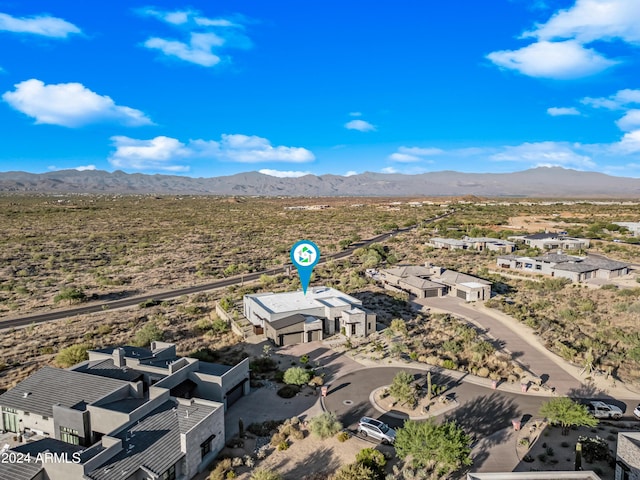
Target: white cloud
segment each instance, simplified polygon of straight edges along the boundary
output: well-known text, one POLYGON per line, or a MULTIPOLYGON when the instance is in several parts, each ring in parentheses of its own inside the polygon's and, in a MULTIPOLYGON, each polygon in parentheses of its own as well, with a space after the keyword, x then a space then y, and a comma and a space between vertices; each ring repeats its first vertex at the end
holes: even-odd
POLYGON ((148 38, 142 45, 149 49, 157 50, 170 57, 205 67, 213 67, 222 61, 220 50, 227 48, 247 48, 251 46, 251 42, 244 34, 239 32, 244 26, 223 18, 212 19, 203 16, 196 10, 191 9, 170 11, 151 8, 146 8, 137 11, 143 15, 156 18, 181 30, 187 38, 181 39, 170 39, 158 37, 148 38))
POLYGON ((608 59, 592 49, 588 48, 573 40, 561 42, 540 41, 517 50, 505 50, 493 52, 486 57, 499 67, 517 71, 525 75, 533 77, 556 79, 574 79, 597 74, 617 64, 619 62, 608 59))
POLYGON ((640 128, 640 109, 632 109, 627 111, 623 117, 616 121, 616 125, 623 131, 630 131, 635 130, 640 128))
POLYGON ((587 46, 596 42, 609 41, 620 41, 633 46, 640 46, 640 2, 636 0, 576 0, 573 6, 556 12, 547 22, 538 24, 530 31, 523 33, 522 38, 534 38, 536 42, 518 50, 505 50, 490 53, 487 58, 500 67, 515 70, 529 76, 556 79, 571 79, 594 75, 620 63, 587 46), (550 59, 549 65, 545 65, 545 56, 550 59))
POLYGON ((633 154, 640 153, 640 129, 625 133, 620 141, 611 145, 612 152, 616 153, 629 154, 633 154))
POLYGON ((357 130, 362 132, 375 131, 376 127, 369 122, 362 120, 358 119, 347 122, 344 126, 348 129, 351 130, 357 130))
POLYGON ((110 137, 116 149, 109 158, 110 164, 118 168, 138 170, 158 170, 180 172, 189 171, 189 166, 182 164, 175 164, 174 162, 193 156, 193 152, 182 143, 176 139, 164 136, 159 136, 149 140, 138 140, 123 136, 110 137))
POLYGON ((530 143, 526 143, 516 146, 507 146, 503 147, 501 152, 491 155, 490 159, 494 161, 501 161, 524 162, 532 164, 536 166, 556 166, 586 168, 592 168, 597 166, 589 156, 582 155, 576 151, 582 145, 576 144, 570 144, 566 142, 559 142, 545 141, 547 142, 530 143))
POLYGON ((16 90, 5 92, 2 97, 11 107, 35 119, 37 124, 52 124, 70 127, 76 127, 96 122, 115 122, 130 126, 151 125, 152 121, 141 111, 125 106, 119 106, 108 96, 102 96, 90 90, 80 83, 51 84, 46 85, 41 80, 31 79, 15 84, 16 90))
POLYGON ((259 173, 275 177, 282 178, 296 178, 301 177, 307 175, 311 175, 312 173, 308 171, 282 171, 271 169, 260 169, 259 173))
POLYGON ((417 162, 424 160, 420 157, 415 155, 413 155, 395 152, 397 153, 390 154, 388 158, 393 161, 404 163, 417 162))
POLYGON ((47 15, 43 15, 28 17, 14 17, 4 13, 0 13, 0 30, 18 33, 27 33, 49 37, 58 38, 65 38, 71 34, 78 34, 82 32, 78 27, 71 23, 59 18, 47 15))
POLYGON ((576 0, 575 4, 570 8, 558 11, 544 24, 539 24, 533 31, 527 32, 522 36, 548 40, 573 38, 582 43, 588 43, 598 40, 606 40, 619 39, 628 43, 640 43, 640 5, 637 0, 576 0))
POLYGON ((358 172, 351 170, 352 171, 348 171, 343 175, 346 177, 357 175, 358 175, 358 172))
POLYGON ((381 173, 389 174, 393 174, 398 173, 398 170, 396 168, 392 167, 386 167, 381 169, 381 173))
POLYGON ((188 62, 207 67, 214 66, 220 62, 221 58, 213 53, 211 48, 224 45, 224 39, 213 33, 192 33, 189 44, 175 40, 168 40, 156 37, 150 38, 143 45, 150 49, 156 49, 168 56, 172 56, 188 62))
POLYGON ((303 163, 314 161, 315 157, 311 151, 301 147, 272 146, 268 140, 260 137, 237 134, 223 134, 220 141, 206 140, 190 140, 187 145, 174 138, 164 136, 160 136, 147 140, 140 140, 122 136, 111 137, 115 150, 109 158, 110 163, 116 167, 140 170, 155 170, 186 171, 190 168, 183 163, 190 159, 209 159, 245 163, 274 162, 303 163))
MULTIPOLYGON (((393 161, 404 163, 408 163, 425 161, 425 156, 430 156, 444 153, 443 150, 436 148, 409 147, 401 146, 398 151, 388 156, 388 158, 393 161)), ((433 163, 430 159, 426 163, 433 163)))
POLYGON ((615 94, 608 97, 602 97, 598 98, 586 97, 581 100, 582 103, 593 107, 614 110, 625 108, 628 104, 640 104, 640 90, 634 89, 624 89, 619 91, 615 94))
POLYGON ((547 109, 547 113, 552 116, 572 116, 581 115, 579 111, 574 107, 551 107, 547 109))
POLYGON ((79 166, 72 168, 78 171, 93 171, 97 170, 97 167, 95 165, 91 164, 92 165, 81 166, 79 166))

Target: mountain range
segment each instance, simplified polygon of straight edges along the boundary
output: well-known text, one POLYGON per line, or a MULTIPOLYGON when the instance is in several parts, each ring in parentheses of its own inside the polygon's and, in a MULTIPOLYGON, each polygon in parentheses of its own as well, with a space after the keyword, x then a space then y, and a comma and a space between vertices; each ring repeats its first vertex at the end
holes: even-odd
POLYGON ((63 170, 37 174, 24 172, 0 172, 0 192, 85 193, 239 195, 262 196, 449 196, 472 195, 491 197, 556 197, 573 198, 640 197, 640 178, 618 177, 595 172, 578 171, 559 167, 539 167, 512 173, 464 173, 452 171, 441 171, 413 175, 376 173, 368 172, 347 177, 329 174, 317 176, 310 175, 294 178, 281 178, 263 174, 255 171, 211 178, 195 178, 184 176, 133 173, 129 174, 121 171, 110 172, 98 170, 63 170))

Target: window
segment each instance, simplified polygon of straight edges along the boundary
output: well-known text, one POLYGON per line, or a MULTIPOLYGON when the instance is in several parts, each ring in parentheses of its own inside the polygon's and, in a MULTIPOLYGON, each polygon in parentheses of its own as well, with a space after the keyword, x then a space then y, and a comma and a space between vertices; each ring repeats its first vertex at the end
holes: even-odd
POLYGON ((66 427, 60 426, 60 437, 61 441, 75 445, 79 445, 80 441, 79 432, 76 430, 66 427))
POLYGON ((160 479, 163 480, 176 480, 176 465, 174 464, 166 471, 161 475, 160 479))
MULTIPOLYGON (((4 429, 9 432, 18 433, 18 419, 16 414, 5 411, 2 414, 4 429)), ((13 410, 11 409, 2 409, 5 410, 13 410)))
POLYGON ((541 270, 542 268, 542 266, 538 264, 535 266, 536 270, 541 270))
POLYGON ((352 324, 351 327, 351 335, 355 335, 356 333, 356 324, 352 324))
POLYGON ((213 439, 217 436, 215 435, 216 434, 212 435, 200 445, 201 455, 201 459, 205 457, 207 454, 211 452, 211 446, 213 439))

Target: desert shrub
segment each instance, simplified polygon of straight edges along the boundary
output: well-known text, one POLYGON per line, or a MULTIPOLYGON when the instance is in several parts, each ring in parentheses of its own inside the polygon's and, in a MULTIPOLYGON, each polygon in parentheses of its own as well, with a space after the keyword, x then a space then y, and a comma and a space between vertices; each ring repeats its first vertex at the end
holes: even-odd
POLYGON ((314 386, 322 386, 324 382, 324 379, 320 376, 316 375, 309 381, 309 385, 314 386))
POLYGON ((149 322, 136 332, 134 341, 134 345, 140 347, 145 347, 150 345, 154 341, 158 341, 162 340, 163 336, 163 332, 158 326, 155 322, 149 322))
POLYGON ((484 378, 488 377, 490 372, 489 373, 489 369, 485 367, 482 367, 478 369, 477 375, 484 378))
POLYGON ((60 351, 56 357, 55 362, 57 365, 63 368, 66 368, 84 361, 88 359, 88 352, 87 354, 88 346, 80 344, 76 344, 65 348, 60 351))
POLYGON ((283 420, 269 420, 259 423, 252 423, 247 427, 247 431, 257 436, 264 437, 270 435, 272 431, 277 429, 283 422, 283 420))
POLYGON ((299 367, 291 367, 285 371, 284 376, 284 383, 291 385, 303 385, 308 383, 311 375, 306 369, 299 367))
POLYGON ((202 348, 202 349, 192 352, 189 357, 197 359, 204 362, 216 362, 219 358, 219 354, 215 351, 209 348, 202 348))
POLYGON ((300 363, 304 365, 306 365, 309 361, 309 356, 306 354, 305 354, 300 357, 300 363))
POLYGON ((77 303, 85 301, 87 297, 86 296, 82 289, 75 287, 64 287, 54 298, 54 303, 58 303, 62 301, 66 301, 70 303, 77 303))
POLYGON ((271 436, 270 444, 273 446, 277 446, 282 442, 286 440, 286 435, 279 431, 275 433, 274 433, 272 437, 271 436))
POLYGON ((356 462, 360 463, 370 468, 375 471, 377 470, 379 471, 383 470, 386 464, 386 459, 383 453, 375 449, 371 448, 365 448, 359 452, 356 456, 356 462))
POLYGON ((227 458, 220 461, 216 466, 209 476, 209 480, 225 480, 227 474, 231 469, 231 459, 227 458))
POLYGON ((370 480, 374 477, 374 473, 372 469, 361 464, 356 462, 356 463, 345 465, 330 479, 333 480, 370 480))
POLYGON ((254 373, 264 373, 276 370, 277 366, 276 362, 272 359, 267 357, 260 357, 250 362, 250 370, 254 373))
POLYGON ((418 393, 414 382, 414 378, 412 374, 404 371, 400 371, 395 376, 388 390, 390 395, 391 396, 398 401, 410 405, 416 405, 418 393))
POLYGON ((350 435, 345 431, 341 431, 337 436, 338 441, 342 443, 346 441, 350 438, 350 435))
POLYGON ((274 471, 261 468, 253 472, 249 480, 282 480, 282 476, 274 471))
POLYGON ((323 412, 323 413, 311 419, 309 423, 309 428, 312 433, 322 439, 325 439, 335 435, 342 429, 342 425, 333 412, 323 412))
POLYGON ((458 366, 456 362, 450 359, 444 359, 443 361, 442 359, 441 366, 444 368, 452 370, 456 370, 458 366))
POLYGON ((277 391, 278 396, 279 396, 283 398, 292 398, 298 394, 300 390, 300 388, 296 385, 285 385, 277 391))

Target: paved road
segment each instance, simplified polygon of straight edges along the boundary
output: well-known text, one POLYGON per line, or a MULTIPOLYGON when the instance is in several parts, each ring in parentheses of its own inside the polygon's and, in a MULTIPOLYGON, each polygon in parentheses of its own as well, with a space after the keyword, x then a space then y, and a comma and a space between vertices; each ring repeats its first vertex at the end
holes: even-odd
MULTIPOLYGON (((215 281, 209 283, 127 298, 113 301, 101 302, 79 307, 58 310, 41 314, 24 316, 0 320, 0 329, 19 327, 51 321, 78 315, 93 313, 108 309, 115 309, 134 306, 148 300, 165 300, 195 293, 203 292, 257 280, 264 274, 271 275, 283 273, 283 267, 276 268, 215 281)), ((385 240, 397 233, 402 233, 417 228, 418 224, 378 235, 370 239, 354 243, 349 248, 337 253, 322 256, 319 263, 323 263, 333 259, 341 259, 353 255, 355 249, 385 240)), ((450 212, 420 222, 421 224, 433 222, 450 215, 455 212, 450 212)))
MULTIPOLYGON (((439 385, 445 384, 450 387, 447 393, 454 396, 460 404, 456 409, 440 415, 438 419, 454 419, 469 432, 481 436, 487 436, 510 425, 513 419, 520 419, 525 415, 536 416, 540 405, 549 398, 530 395, 520 395, 492 390, 465 382, 460 382, 444 375, 432 374, 432 382, 439 385)), ((361 370, 345 375, 331 384, 325 402, 326 409, 337 413, 346 427, 355 428, 359 419, 364 415, 379 418, 394 427, 403 425, 404 419, 380 413, 369 403, 369 396, 372 391, 379 387, 391 384, 393 377, 400 371, 407 371, 424 379, 426 371, 393 367, 380 367, 361 370)))
POLYGON ((441 309, 466 318, 477 324, 491 336, 496 339, 502 348, 510 352, 518 362, 544 380, 549 385, 555 387, 558 394, 576 393, 584 390, 584 386, 574 377, 563 369, 544 351, 544 347, 534 345, 504 323, 489 315, 468 306, 459 299, 451 297, 444 297, 415 300, 416 303, 437 309, 441 309))

